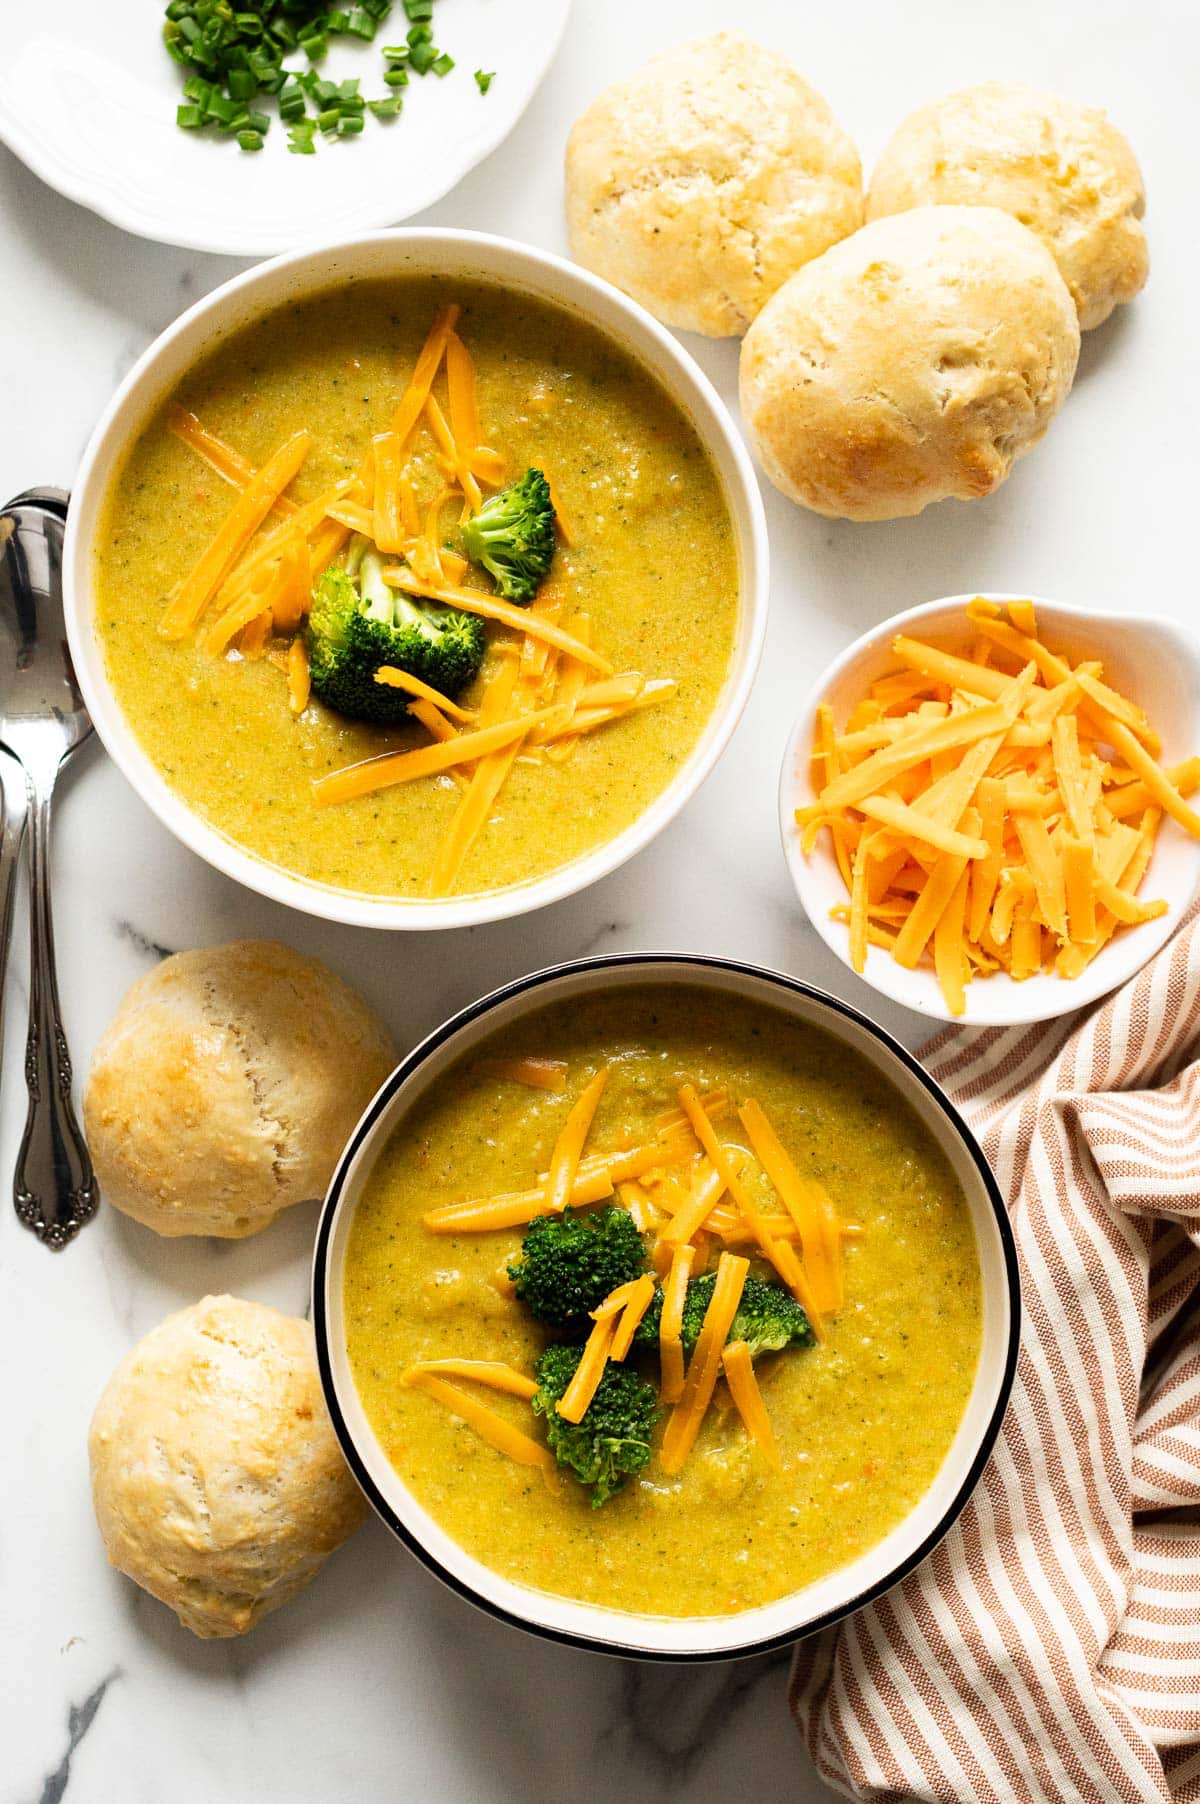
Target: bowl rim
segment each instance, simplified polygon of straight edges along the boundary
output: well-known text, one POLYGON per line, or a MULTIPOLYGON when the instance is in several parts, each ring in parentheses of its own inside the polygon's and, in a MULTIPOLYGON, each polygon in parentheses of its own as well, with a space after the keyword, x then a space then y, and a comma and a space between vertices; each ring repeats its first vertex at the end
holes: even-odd
POLYGON ((996 993, 1024 996, 1028 987, 1004 983, 999 993, 986 981, 970 985, 965 1015, 951 1016, 931 971, 901 971, 889 960, 868 958, 864 973, 852 972, 846 931, 823 911, 810 909, 814 868, 801 852, 793 816, 798 797, 797 769, 808 754, 816 708, 847 669, 899 631, 908 630, 930 616, 965 607, 971 601, 1031 600, 1038 613, 1122 632, 1156 634, 1172 643, 1200 682, 1200 642, 1184 622, 1159 613, 1103 612, 1039 595, 1030 590, 975 590, 935 598, 891 616, 858 636, 829 663, 811 685, 786 736, 777 788, 777 821, 783 857, 796 896, 804 915, 823 943, 856 978, 881 995, 930 1021, 968 1027, 1018 1028, 1061 1017, 1092 1004, 1137 974, 1170 937, 1200 885, 1200 841, 1193 847, 1191 888, 1162 917, 1140 924, 1136 932, 1110 942, 1078 978, 1070 982, 1055 980, 1056 989, 1019 1010, 997 1008, 987 1000, 996 993), (914 1000, 913 981, 919 981, 921 1001, 914 1000), (1123 959, 1110 956, 1126 948, 1123 959))
POLYGON ((695 796, 726 750, 749 701, 765 642, 770 590, 769 543, 762 495, 747 447, 715 386, 682 344, 633 299, 569 259, 502 235, 450 228, 399 227, 322 240, 252 266, 200 297, 157 335, 121 381, 89 437, 71 493, 62 563, 67 638, 79 686, 100 740, 126 780, 169 832, 211 866, 256 893, 317 918, 382 930, 433 931, 491 924, 562 901, 606 877, 649 845, 695 796), (278 295, 228 324, 242 297, 294 273, 324 268, 330 278, 302 289, 306 295, 346 285, 362 273, 353 266, 391 248, 401 254, 458 252, 472 278, 515 293, 530 292, 582 318, 650 371, 688 418, 716 469, 726 499, 738 562, 738 612, 734 643, 722 690, 686 762, 625 828, 570 862, 506 888, 441 899, 385 897, 320 884, 262 860, 209 823, 171 787, 138 738, 103 671, 103 650, 95 630, 91 565, 100 510, 114 473, 163 395, 147 399, 142 392, 181 339, 205 331, 205 342, 187 354, 192 366, 215 348, 226 333, 268 316, 282 301, 278 295), (510 265, 503 275, 489 265, 488 258, 510 265), (481 267, 471 265, 471 252, 480 253, 481 267))
MULTIPOLYGON (((910 1050, 866 1014, 832 994, 788 974, 740 960, 687 952, 650 951, 589 956, 548 966, 504 984, 462 1008, 425 1036, 400 1062, 370 1102, 341 1154, 323 1203, 314 1243, 310 1299, 320 1381, 333 1427, 350 1472, 381 1521, 430 1572, 457 1595, 499 1621, 557 1643, 622 1658, 682 1664, 704 1664, 756 1655, 780 1648, 831 1627, 886 1593, 918 1567, 944 1538, 966 1507, 990 1458, 1006 1414, 1015 1379, 1023 1317, 1020 1272, 1011 1222, 997 1181, 977 1139, 957 1107, 910 1050), (333 1234, 352 1164, 397 1092, 424 1063, 459 1032, 503 1004, 569 975, 626 968, 631 974, 659 966, 690 966, 700 979, 710 969, 746 976, 800 997, 863 1030, 895 1057, 943 1116, 976 1170, 996 1228, 1009 1312, 1007 1336, 992 1409, 962 1481, 931 1529, 903 1560, 876 1581, 815 1619, 735 1646, 675 1651, 619 1643, 552 1626, 511 1610, 450 1571, 396 1513, 371 1476, 340 1405, 331 1355, 326 1293, 333 1234)), ((630 1611, 631 1626, 641 1619, 630 1611)))

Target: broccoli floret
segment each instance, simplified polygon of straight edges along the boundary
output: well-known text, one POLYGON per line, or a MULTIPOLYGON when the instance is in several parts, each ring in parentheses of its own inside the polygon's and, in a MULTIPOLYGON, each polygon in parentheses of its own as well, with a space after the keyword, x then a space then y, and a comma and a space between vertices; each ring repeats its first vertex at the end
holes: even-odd
POLYGON ((329 707, 346 716, 378 725, 394 724, 405 718, 411 698, 404 691, 375 682, 375 673, 383 664, 400 668, 454 701, 470 685, 482 666, 485 648, 483 623, 478 617, 451 610, 435 602, 418 602, 383 583, 379 558, 368 551, 359 562, 356 578, 339 566, 328 568, 317 587, 305 632, 313 692, 329 707))
POLYGON ((590 1328, 589 1315, 614 1288, 640 1275, 646 1267, 645 1245, 630 1212, 611 1203, 595 1213, 580 1216, 568 1208, 560 1215, 539 1216, 530 1225, 523 1239, 521 1260, 509 1265, 508 1271, 516 1286, 515 1294, 538 1320, 567 1336, 590 1328))
MULTIPOLYGON (((806 1312, 780 1284, 746 1277, 737 1313, 726 1338, 727 1342, 745 1340, 753 1357, 791 1347, 809 1347, 816 1341, 806 1312)), ((684 1355, 691 1355, 713 1292, 716 1274, 708 1273, 689 1281, 685 1298, 681 1334, 684 1355)), ((658 1289, 636 1332, 634 1345, 657 1346, 662 1305, 662 1291, 658 1289)))
POLYGON ((609 1361, 587 1411, 578 1425, 565 1421, 554 1408, 573 1376, 582 1353, 580 1346, 558 1343, 547 1347, 535 1367, 539 1388, 532 1400, 533 1411, 545 1417, 547 1443, 561 1465, 573 1471, 582 1484, 591 1488, 593 1509, 605 1503, 630 1477, 643 1469, 651 1455, 651 1433, 660 1413, 656 1391, 633 1370, 621 1363, 609 1361))
POLYGON ((491 574, 502 597, 521 604, 531 601, 551 566, 555 548, 555 516, 548 483, 542 472, 530 467, 518 481, 494 495, 461 528, 462 545, 468 556, 491 574))

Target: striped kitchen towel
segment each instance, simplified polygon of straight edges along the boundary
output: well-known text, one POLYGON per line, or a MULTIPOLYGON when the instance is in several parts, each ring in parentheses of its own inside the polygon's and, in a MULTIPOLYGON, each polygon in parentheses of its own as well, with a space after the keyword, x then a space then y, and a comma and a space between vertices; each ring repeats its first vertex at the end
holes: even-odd
POLYGON ((1022 1029, 947 1029, 925 1050, 924 1061, 976 1130, 1010 1205, 1024 1287, 1024 1325, 1015 1388, 997 1447, 964 1514, 931 1558, 878 1602, 797 1648, 791 1696, 795 1716, 822 1777, 836 1792, 862 1799, 950 1804, 1189 1804, 1200 1799, 1200 1065, 1200 912, 1196 908, 1151 965, 1088 1015, 1022 1029))

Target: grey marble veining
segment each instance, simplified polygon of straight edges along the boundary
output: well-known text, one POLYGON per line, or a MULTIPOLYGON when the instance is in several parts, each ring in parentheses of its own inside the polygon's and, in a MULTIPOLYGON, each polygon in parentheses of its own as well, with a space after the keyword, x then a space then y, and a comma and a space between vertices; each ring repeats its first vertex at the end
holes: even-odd
POLYGON ((94 1723, 98 1712, 111 1685, 121 1676, 120 1669, 115 1668, 97 1684, 79 1704, 72 1704, 68 1707, 66 1745, 61 1758, 53 1771, 47 1774, 39 1795, 39 1804, 59 1804, 65 1795, 70 1780, 73 1759, 82 1742, 94 1723))
MULTIPOLYGON (((561 251, 559 157, 568 124, 599 86, 661 43, 735 22, 791 51, 871 157, 908 108, 950 87, 989 76, 1027 79, 1107 105, 1135 141, 1148 178, 1154 275, 1138 306, 1087 339, 1075 394, 1045 444, 990 501, 873 529, 818 520, 766 495, 774 558, 772 617, 762 674, 734 744, 693 805, 645 854, 592 889, 535 916, 461 934, 380 937, 289 914, 211 871, 165 833, 95 746, 65 778, 55 847, 58 943, 68 1030, 80 1070, 125 987, 168 950, 247 934, 284 937, 372 992, 406 1046, 478 994, 542 964, 600 950, 689 949, 754 959, 824 984, 916 1042, 921 1024, 867 994, 799 917, 778 850, 774 790, 786 730, 812 676, 855 634, 906 605, 963 589, 1023 587, 1083 604, 1192 610, 1197 459, 1192 411, 1200 359, 1192 323, 1196 263, 1189 161, 1177 141, 1191 112, 1195 25, 1166 0, 1145 0, 1133 38, 1122 0, 1092 0, 1084 33, 1071 0, 1013 0, 1001 10, 930 0, 919 12, 867 0, 853 12, 723 0, 582 0, 546 85, 510 142, 427 215, 429 222, 498 230, 561 251)), ((701 1668, 644 1666, 553 1647, 492 1622, 443 1588, 375 1523, 354 1539, 301 1598, 240 1642, 197 1643, 158 1605, 107 1569, 89 1511, 86 1425, 103 1379, 140 1333, 207 1290, 232 1290, 303 1312, 315 1208, 299 1207, 251 1242, 163 1241, 107 1211, 57 1259, 19 1230, 0 1198, 0 1379, 4 1401, 0 1517, 0 1804, 408 1804, 552 1804, 584 1793, 592 1804, 729 1804, 730 1797, 814 1804, 825 1798, 788 1718, 782 1657, 701 1668)), ((36 482, 70 483, 89 431, 118 380, 157 331, 239 265, 130 239, 49 191, 0 148, 0 485, 6 495, 36 482)), ((26 976, 23 902, 6 986, 5 1071, 19 1071, 26 976)), ((11 1080, 0 1094, 0 1178, 7 1187, 23 1102, 11 1080)), ((736 346, 690 340, 723 396, 736 400, 736 346)))

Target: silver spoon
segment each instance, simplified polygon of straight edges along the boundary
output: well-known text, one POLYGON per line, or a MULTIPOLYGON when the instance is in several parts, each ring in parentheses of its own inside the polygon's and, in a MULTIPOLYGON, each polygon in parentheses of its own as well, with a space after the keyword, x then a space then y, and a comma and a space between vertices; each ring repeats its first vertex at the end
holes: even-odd
POLYGON ((3 1051, 3 1006, 5 995, 4 976, 7 971, 12 924, 15 883, 28 812, 25 779, 20 765, 6 753, 0 751, 0 1059, 3 1051))
MULTIPOLYGON (((28 1110, 14 1175, 14 1203, 19 1219, 51 1248, 63 1248, 96 1211, 98 1194, 88 1152, 71 1104, 72 1066, 61 1022, 56 980, 50 893, 49 842, 53 792, 61 766, 93 730, 76 683, 67 644, 62 604, 61 561, 67 498, 61 490, 39 489, 18 495, 0 514, 0 748, 18 761, 24 778, 30 840, 30 1009, 25 1061, 28 1110)), ((14 786, 6 783, 6 802, 14 786)))

